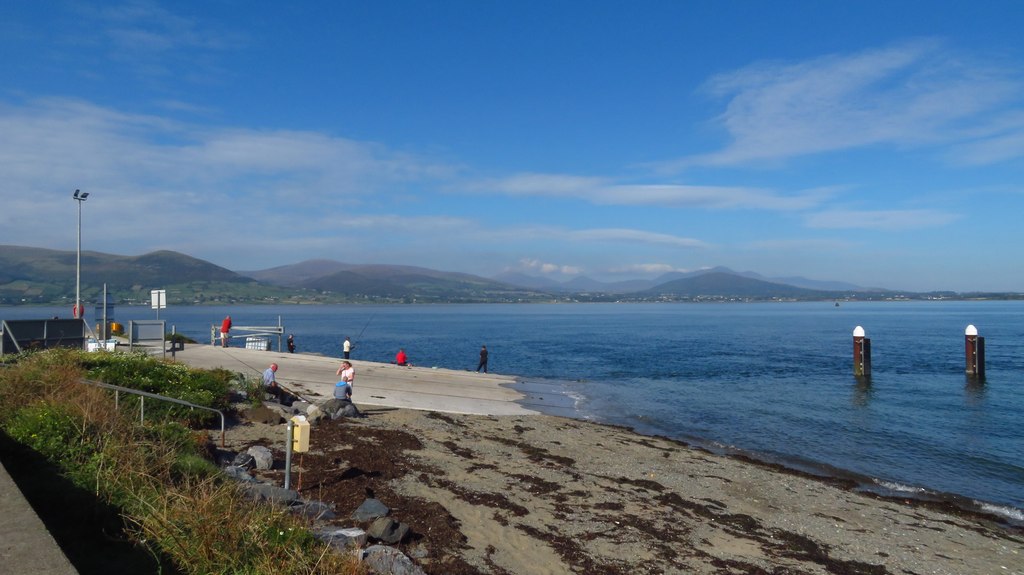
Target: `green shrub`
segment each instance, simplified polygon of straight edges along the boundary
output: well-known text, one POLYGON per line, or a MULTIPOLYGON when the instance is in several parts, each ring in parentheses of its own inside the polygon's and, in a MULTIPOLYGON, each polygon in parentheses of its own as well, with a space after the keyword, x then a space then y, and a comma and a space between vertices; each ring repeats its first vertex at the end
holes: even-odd
POLYGON ((77 461, 84 461, 93 453, 94 449, 85 436, 82 422, 76 419, 69 408, 61 405, 46 403, 38 403, 23 408, 15 413, 6 426, 7 433, 15 440, 30 447, 52 461, 61 464, 77 461))
MULTIPOLYGON (((85 362, 88 377, 110 384, 165 396, 224 411, 228 408, 232 376, 231 372, 222 369, 208 370, 193 369, 183 364, 166 362, 143 354, 92 354, 85 362)), ((186 421, 192 425, 208 425, 216 422, 217 416, 211 413, 165 402, 149 401, 146 405, 147 418, 168 418, 186 421)), ((123 403, 137 409, 139 401, 138 396, 125 398, 123 403)))
POLYGON ((190 454, 184 453, 178 455, 173 464, 171 470, 173 476, 177 481, 187 477, 199 479, 213 477, 220 473, 220 469, 212 462, 198 454, 190 454))
POLYGON ((82 354, 78 351, 66 349, 56 349, 43 352, 29 352, 17 355, 17 361, 0 370, 0 422, 6 421, 16 412, 25 406, 59 393, 79 378, 82 372, 78 359, 82 354))
POLYGON ((177 451, 195 452, 196 439, 193 431, 186 426, 178 422, 170 421, 151 423, 144 428, 144 434, 148 440, 161 443, 177 451))
POLYGON ((265 389, 261 378, 239 373, 237 377, 236 384, 239 390, 245 394, 250 404, 254 407, 259 407, 263 405, 265 389))

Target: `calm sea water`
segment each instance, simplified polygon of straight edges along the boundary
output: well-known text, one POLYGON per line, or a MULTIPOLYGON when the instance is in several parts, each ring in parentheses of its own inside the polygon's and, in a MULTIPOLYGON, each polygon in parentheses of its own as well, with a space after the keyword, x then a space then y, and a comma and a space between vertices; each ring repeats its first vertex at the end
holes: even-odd
MULTIPOLYGON (((809 471, 853 478, 877 492, 943 499, 996 513, 1015 523, 1024 523, 1024 302, 881 302, 871 303, 683 304, 462 305, 399 306, 253 306, 169 308, 160 315, 179 332, 208 343, 211 328, 229 313, 237 326, 282 325, 295 337, 299 351, 340 356, 340 342, 348 335, 355 343, 354 358, 390 362, 399 347, 404 347, 415 365, 475 370, 481 343, 490 349, 490 371, 520 376, 528 404, 544 411, 632 427, 643 433, 664 435, 727 452, 738 451, 809 471), (964 328, 972 323, 986 339, 986 382, 971 384, 964 375, 964 328), (857 382, 852 375, 852 330, 860 324, 872 340, 873 374, 870 383, 857 382)), ((0 308, 0 318, 68 316, 63 308, 0 308)), ((119 307, 113 312, 118 321, 156 318, 149 308, 119 307)))

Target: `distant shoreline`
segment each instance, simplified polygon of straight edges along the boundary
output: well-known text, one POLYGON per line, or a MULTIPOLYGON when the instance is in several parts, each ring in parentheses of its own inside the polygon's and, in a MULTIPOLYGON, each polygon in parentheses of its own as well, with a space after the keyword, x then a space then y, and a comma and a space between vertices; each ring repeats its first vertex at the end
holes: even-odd
MULTIPOLYGON (((358 306, 399 306, 470 305, 588 305, 600 304, 615 305, 660 304, 763 304, 812 303, 835 304, 937 302, 947 302, 1024 301, 1024 293, 1018 294, 982 294, 938 297, 934 296, 917 296, 837 299, 833 298, 810 299, 747 298, 724 296, 715 296, 687 299, 656 299, 598 298, 590 300, 580 299, 562 299, 546 301, 418 301, 414 302, 392 301, 265 301, 261 300, 247 301, 186 303, 168 302, 168 307, 295 306, 331 306, 335 305, 358 306)), ((9 307, 26 308, 70 308, 70 303, 53 303, 26 302, 22 303, 0 303, 0 309, 9 307)), ((148 303, 135 303, 113 302, 115 307, 152 309, 148 303)), ((82 299, 88 313, 96 304, 82 299)))

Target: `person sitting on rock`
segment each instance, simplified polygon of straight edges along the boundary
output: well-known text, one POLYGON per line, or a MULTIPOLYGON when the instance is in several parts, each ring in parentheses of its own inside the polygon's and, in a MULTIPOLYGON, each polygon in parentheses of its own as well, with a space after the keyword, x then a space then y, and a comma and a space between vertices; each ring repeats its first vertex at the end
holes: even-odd
POLYGON ((335 374, 341 376, 341 380, 337 382, 334 392, 334 397, 338 399, 345 399, 351 401, 354 378, 354 369, 352 365, 349 361, 343 361, 335 374))
POLYGON ((265 392, 273 396, 277 402, 287 406, 291 404, 291 395, 282 389, 278 384, 276 380, 276 372, 279 366, 275 363, 271 363, 269 367, 263 372, 263 383, 265 392))

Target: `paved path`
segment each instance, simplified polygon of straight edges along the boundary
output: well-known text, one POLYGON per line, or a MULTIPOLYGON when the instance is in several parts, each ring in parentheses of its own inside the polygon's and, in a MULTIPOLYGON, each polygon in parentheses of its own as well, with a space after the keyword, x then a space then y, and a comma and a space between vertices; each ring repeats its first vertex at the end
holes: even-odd
MULTIPOLYGON (((352 363, 356 371, 353 399, 357 405, 383 406, 469 414, 498 415, 523 415, 538 414, 515 402, 525 399, 524 395, 510 388, 515 379, 509 376, 424 367, 403 367, 354 359, 352 363)), ((185 349, 175 353, 175 359, 194 367, 207 368, 219 367, 257 377, 272 363, 278 363, 277 380, 287 388, 310 400, 321 402, 332 397, 334 386, 338 379, 336 372, 341 360, 317 355, 251 350, 238 347, 225 348, 201 344, 186 344, 185 349)))
POLYGON ((0 575, 77 575, 77 571, 68 560, 27 501, 4 467, 0 464, 0 528, 0 575))

